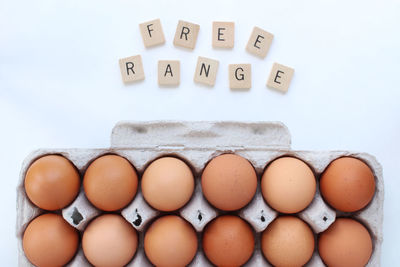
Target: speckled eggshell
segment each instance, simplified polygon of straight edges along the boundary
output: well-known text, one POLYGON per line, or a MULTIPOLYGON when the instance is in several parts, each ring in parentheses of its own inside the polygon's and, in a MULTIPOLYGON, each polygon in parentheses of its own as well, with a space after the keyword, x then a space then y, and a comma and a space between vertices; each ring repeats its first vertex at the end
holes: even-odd
POLYGON ((294 216, 281 216, 274 220, 263 233, 261 241, 262 252, 269 262, 275 266, 289 267, 296 266, 304 266, 311 258, 313 254, 315 243, 313 232, 309 226, 302 220, 294 216))
POLYGON ((348 218, 338 218, 326 231, 319 235, 319 254, 326 265, 333 267, 339 267, 343 266, 360 267, 365 266, 368 262, 372 253, 372 242, 371 237, 367 229, 360 223, 355 220, 348 218))
POLYGON ((125 266, 132 259, 136 252, 138 245, 138 236, 135 229, 121 216, 116 214, 106 214, 98 217, 92 221, 84 231, 82 239, 82 246, 84 254, 88 261, 95 266, 120 267, 125 266))
POLYGON ((58 266, 63 266, 71 260, 77 251, 79 240, 78 231, 71 226, 59 215, 48 213, 49 214, 44 214, 34 219, 27 227, 23 236, 23 248, 26 256, 32 264, 39 267, 58 266))
POLYGON ((316 192, 316 180, 313 172, 309 166, 301 160, 293 157, 283 157, 275 160, 267 167, 262 177, 261 184, 262 193, 265 200, 271 207, 280 212, 290 214, 299 212, 305 209, 310 204, 314 197, 316 192))
POLYGON ((196 232, 190 224, 179 216, 172 215, 168 215, 159 218, 153 222, 145 234, 144 241, 144 249, 148 258, 154 265, 163 267, 186 266, 192 261, 196 254, 198 244, 196 232))
POLYGON ((248 160, 238 155, 232 154, 223 154, 212 159, 206 166, 202 174, 202 181, 201 179, 203 193, 207 200, 214 206, 219 209, 227 211, 232 211, 240 209, 247 205, 255 195, 257 187, 257 177, 254 168, 248 160))
POLYGON ((59 155, 46 155, 34 161, 27 171, 24 184, 25 186, 25 190, 30 200, 37 206, 43 209, 52 211, 64 208, 72 202, 78 194, 80 186, 80 177, 78 172, 74 165, 67 159, 59 155))
POLYGON ((216 266, 240 266, 246 263, 250 258, 253 253, 255 244, 254 235, 250 226, 243 220, 237 216, 229 215, 225 215, 216 218, 208 224, 203 234, 203 249, 207 258, 216 266))
POLYGON ((128 160, 118 155, 105 155, 98 158, 90 164, 85 173, 83 183, 85 193, 89 201, 96 207, 105 211, 115 211, 121 209, 130 203, 136 194, 138 185, 138 178, 135 170, 128 160))
POLYGON ((173 157, 163 157, 154 161, 148 166, 144 172, 141 183, 141 187, 144 198, 152 207, 161 211, 174 211, 184 206, 190 199, 194 190, 194 177, 188 165, 181 160, 173 157))
POLYGON ((342 157, 331 162, 330 164, 323 173, 320 180, 320 190, 324 199, 333 207, 338 210, 345 212, 355 212, 365 207, 373 198, 375 191, 375 179, 372 171, 367 164, 360 160, 352 157, 342 157))

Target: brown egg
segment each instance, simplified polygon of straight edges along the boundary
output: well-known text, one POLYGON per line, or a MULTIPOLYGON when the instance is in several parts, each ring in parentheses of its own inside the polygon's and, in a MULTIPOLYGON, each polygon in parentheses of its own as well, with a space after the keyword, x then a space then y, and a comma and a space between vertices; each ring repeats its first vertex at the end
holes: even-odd
POLYGON ((296 213, 301 211, 309 205, 315 196, 316 188, 316 180, 313 172, 307 164, 297 158, 291 157, 283 157, 275 160, 267 167, 262 177, 261 186, 263 196, 267 203, 274 209, 282 213, 296 213))
POLYGON ((136 194, 138 185, 138 178, 135 170, 128 160, 118 155, 106 155, 98 158, 90 164, 84 176, 83 183, 84 189, 87 197, 92 204, 98 208, 105 211, 115 211, 123 208, 131 202, 136 194))
POLYGON ((375 190, 375 181, 373 172, 364 162, 358 159, 350 157, 342 157, 331 162, 330 164, 323 173, 320 180, 320 190, 325 201, 329 203, 333 207, 338 210, 346 212, 352 212, 357 211, 365 207, 373 198, 375 190))
POLYGON ((80 179, 78 171, 72 163, 62 156, 56 155, 48 155, 40 158, 33 162, 27 171, 25 179, 25 190, 30 200, 38 207, 47 210, 56 210, 64 208, 72 202, 76 197, 79 191, 80 185, 80 179))
POLYGON ((211 160, 204 169, 202 176, 202 187, 203 193, 206 198, 212 205, 221 210, 230 211, 237 210, 247 205, 252 199, 255 194, 257 186, 257 178, 255 170, 249 161, 242 157, 234 154, 223 154, 211 160))
POLYGON ((214 265, 221 266, 240 266, 246 263, 252 255, 254 250, 255 240, 251 227, 242 219, 236 216, 228 215, 224 215, 215 219, 207 225, 203 235, 203 249, 206 256, 214 265))
POLYGON ((273 221, 262 234, 261 243, 262 251, 264 255, 272 265, 276 266, 289 267, 304 266, 311 258, 314 250, 315 242, 313 233, 309 226, 299 218, 292 216, 282 216, 273 221))
POLYGON ((174 215, 168 215, 160 218, 153 222, 145 234, 144 241, 144 249, 148 258, 154 265, 159 267, 168 266, 175 267, 188 265, 196 255, 198 242, 196 233, 192 226, 186 220, 174 215))
POLYGON ((327 230, 320 235, 319 240, 319 254, 325 264, 331 267, 340 267, 344 266, 359 267, 365 266, 368 262, 372 253, 372 242, 371 237, 367 229, 361 224, 353 219, 345 218, 338 218, 327 230))
POLYGON ((190 199, 194 190, 194 178, 190 168, 188 167, 186 163, 179 159, 172 157, 164 157, 156 160, 147 167, 143 175, 141 183, 142 192, 145 199, 153 208, 163 211, 171 211, 176 210, 184 206, 190 199))
POLYGON ((98 217, 89 224, 83 233, 82 246, 84 254, 90 263, 95 266, 120 267, 125 266, 134 257, 138 244, 138 237, 136 231, 122 216, 115 214, 105 214, 98 217))
POLYGON ((49 213, 39 216, 29 223, 23 235, 23 248, 26 256, 31 263, 39 267, 63 266, 69 262, 74 256, 78 248, 79 238, 78 232, 71 226, 59 215, 49 213))

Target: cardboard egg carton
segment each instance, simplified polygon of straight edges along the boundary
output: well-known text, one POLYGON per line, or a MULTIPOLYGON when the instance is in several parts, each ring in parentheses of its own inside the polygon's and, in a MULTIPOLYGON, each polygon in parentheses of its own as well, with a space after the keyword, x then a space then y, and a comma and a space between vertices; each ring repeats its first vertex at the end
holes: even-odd
MULTIPOLYGON (((297 215, 309 224, 316 235, 325 230, 340 216, 350 216, 360 221, 368 228, 373 240, 373 251, 368 266, 380 266, 380 260, 382 239, 383 205, 384 189, 383 185, 382 168, 373 156, 363 153, 344 151, 294 151, 290 149, 291 140, 289 131, 282 123, 276 122, 171 122, 155 121, 153 122, 122 122, 117 124, 112 131, 110 148, 102 149, 41 149, 33 152, 25 160, 22 166, 17 194, 17 221, 16 230, 19 243, 19 266, 32 266, 25 256, 22 247, 22 239, 25 228, 32 219, 45 212, 32 204, 25 193, 24 182, 26 171, 33 161, 46 154, 61 154, 70 160, 78 169, 82 176, 92 161, 105 154, 117 154, 129 160, 135 167, 140 177, 148 165, 154 160, 163 156, 175 156, 185 161, 192 169, 196 182, 195 191, 190 201, 182 208, 175 212, 190 222, 198 233, 199 241, 199 251, 189 266, 212 266, 201 250, 201 234, 207 223, 225 212, 212 207, 201 193, 201 173, 208 162, 214 157, 224 153, 235 153, 249 160, 255 168, 259 180, 268 163, 281 156, 287 155, 300 158, 312 168, 317 178, 317 192, 311 204, 297 215), (376 184, 376 191, 373 199, 367 207, 360 211, 351 214, 335 211, 324 202, 319 192, 318 178, 331 161, 342 156, 354 156, 366 162, 374 172, 376 184)), ((239 215, 252 226, 256 239, 255 251, 245 266, 270 266, 262 254, 260 247, 260 235, 279 214, 268 206, 264 200, 258 183, 257 193, 251 202, 241 210, 229 213, 239 215)), ((139 247, 134 257, 127 267, 152 266, 145 256, 143 245, 144 233, 153 220, 164 213, 154 209, 147 204, 142 195, 139 187, 138 192, 133 201, 119 213, 139 232, 139 247)), ((89 202, 82 190, 71 205, 60 211, 66 221, 82 233, 89 222, 102 213, 89 202)), ((67 266, 73 267, 90 266, 81 249, 67 266)), ((312 267, 325 266, 319 256, 316 247, 313 257, 307 265, 312 267)))

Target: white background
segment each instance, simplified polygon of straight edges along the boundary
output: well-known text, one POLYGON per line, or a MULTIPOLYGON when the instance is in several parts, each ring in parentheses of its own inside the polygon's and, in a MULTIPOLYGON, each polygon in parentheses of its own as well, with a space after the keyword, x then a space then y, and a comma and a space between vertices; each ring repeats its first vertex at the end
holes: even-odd
POLYGON ((385 183, 384 239, 382 260, 383 266, 394 266, 399 263, 400 166, 400 51, 400 1, 319 1, 229 1, 213 0, 191 1, 77 1, 43 1, 0 1, 0 114, 1 118, 0 147, 0 208, 0 266, 17 266, 17 241, 15 237, 15 190, 22 161, 32 149, 48 147, 108 147, 111 128, 118 120, 207 120, 282 121, 290 128, 294 149, 319 150, 334 150, 339 149, 363 151, 375 155, 383 166, 385 183), (225 51, 211 49, 211 28, 213 19, 236 22, 235 49, 225 51), (197 55, 219 59, 220 63, 216 86, 212 89, 192 83, 197 55), (192 51, 174 48, 172 42, 178 18, 201 24, 197 47, 192 51), (252 63, 253 87, 248 92, 233 92, 228 88, 227 67, 228 63, 252 63), (258 26, 273 33, 275 37, 267 58, 262 60, 248 54, 244 49, 253 26, 258 26), (265 83, 272 65, 275 61, 295 68, 295 76, 287 95, 266 88, 265 83), (181 59, 181 85, 177 88, 161 88, 157 86, 156 71, 158 59, 181 59), (120 77, 118 58, 142 54, 146 78, 144 82, 125 86, 120 77), (155 18, 161 18, 167 42, 163 47, 144 49, 137 24, 155 18))

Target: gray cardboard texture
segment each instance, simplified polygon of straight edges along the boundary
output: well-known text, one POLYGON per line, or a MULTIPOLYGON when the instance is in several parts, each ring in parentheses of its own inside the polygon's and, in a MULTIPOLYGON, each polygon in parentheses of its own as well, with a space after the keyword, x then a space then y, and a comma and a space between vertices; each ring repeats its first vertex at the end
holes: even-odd
MULTIPOLYGON (((34 206, 27 197, 24 188, 24 179, 27 169, 35 159, 48 154, 61 154, 73 162, 82 176, 90 163, 102 154, 113 153, 123 156, 134 165, 140 177, 147 165, 154 160, 165 155, 177 156, 187 162, 192 168, 196 181, 195 191, 189 203, 179 210, 180 215, 192 224, 195 230, 200 234, 209 221, 222 213, 218 210, 213 208, 202 195, 200 179, 203 168, 214 157, 223 153, 235 153, 247 159, 253 164, 259 179, 268 163, 283 155, 295 156, 306 162, 315 172, 317 179, 332 160, 342 156, 354 156, 366 162, 374 171, 376 182, 376 190, 374 198, 366 208, 353 214, 352 217, 360 221, 369 229, 374 243, 372 256, 367 266, 380 266, 380 259, 382 238, 383 202, 384 194, 382 168, 373 156, 363 153, 343 151, 293 151, 290 147, 291 141, 289 131, 281 122, 171 122, 155 121, 153 122, 120 122, 113 128, 111 139, 111 148, 101 149, 43 149, 35 151, 26 158, 22 166, 17 191, 17 220, 16 231, 19 244, 19 266, 32 266, 25 257, 22 247, 22 238, 24 230, 29 222, 44 211, 34 206)), ((260 192, 260 183, 258 183, 257 194, 249 205, 234 213, 246 220, 254 228, 256 239, 255 253, 245 266, 270 266, 262 254, 259 243, 261 233, 278 214, 266 204, 260 192)), ((143 236, 148 224, 160 214, 148 205, 143 198, 139 188, 135 199, 121 211, 122 216, 139 232, 139 246, 135 256, 128 266, 151 266, 145 255, 143 248, 143 236)), ((337 217, 349 215, 331 209, 317 192, 312 203, 304 210, 297 215, 308 223, 316 235, 325 230, 337 217)), ((82 190, 76 200, 61 212, 65 220, 82 232, 92 219, 102 213, 90 204, 82 190)), ((212 266, 203 253, 199 241, 199 252, 189 266, 212 266)), ((67 266, 90 266, 81 249, 67 266)), ((316 251, 307 266, 325 266, 316 251)))

